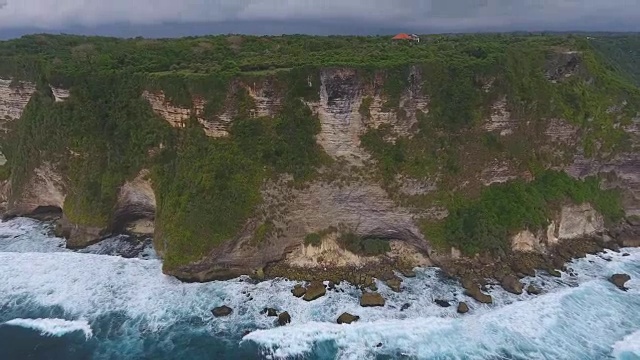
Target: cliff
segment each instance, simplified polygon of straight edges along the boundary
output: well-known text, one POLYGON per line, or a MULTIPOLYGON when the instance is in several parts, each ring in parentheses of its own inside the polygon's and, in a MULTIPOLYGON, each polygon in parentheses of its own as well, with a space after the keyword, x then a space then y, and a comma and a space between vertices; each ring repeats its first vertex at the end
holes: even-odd
POLYGON ((405 270, 434 262, 456 273, 457 262, 490 255, 495 263, 507 264, 530 254, 549 258, 576 241, 633 244, 640 207, 640 90, 604 64, 603 56, 582 38, 487 38, 440 39, 424 48, 400 48, 376 42, 403 56, 401 63, 320 65, 306 64, 262 70, 228 68, 189 73, 182 70, 147 72, 109 71, 69 76, 64 68, 49 69, 51 80, 7 78, 0 83, 0 114, 6 134, 2 138, 2 151, 7 157, 0 197, 6 203, 6 217, 61 213, 58 229, 70 247, 83 247, 113 233, 153 234, 155 247, 164 259, 164 271, 188 281, 204 281, 244 275, 359 279, 360 274, 375 276, 393 269, 405 270))

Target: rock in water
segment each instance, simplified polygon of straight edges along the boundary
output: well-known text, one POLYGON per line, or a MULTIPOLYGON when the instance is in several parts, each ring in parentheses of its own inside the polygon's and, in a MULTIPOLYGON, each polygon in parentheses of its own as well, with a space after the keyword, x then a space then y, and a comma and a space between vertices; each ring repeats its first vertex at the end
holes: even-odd
POLYGON ((400 311, 403 311, 409 309, 409 308, 411 305, 410 303, 407 303, 403 304, 400 311))
POLYGON ((539 295, 541 292, 541 290, 533 285, 532 284, 528 286, 526 290, 528 294, 533 295, 539 295))
POLYGON ((222 307, 217 307, 212 310, 213 315, 216 317, 224 317, 230 315, 233 311, 230 307, 226 306, 220 306, 222 307))
POLYGON ((467 304, 464 302, 460 302, 457 309, 457 312, 461 314, 465 314, 465 313, 469 312, 469 308, 467 304))
POLYGON ((361 307, 380 307, 385 305, 385 301, 384 299, 379 293, 375 292, 370 292, 368 293, 364 293, 361 298, 360 303, 361 307))
POLYGON ((410 269, 402 269, 400 271, 403 276, 408 278, 412 278, 417 276, 414 270, 410 269))
POLYGON ((337 322, 339 324, 350 324, 359 320, 360 317, 359 316, 355 316, 345 312, 346 313, 344 313, 338 317, 337 322))
POLYGON ((624 284, 629 281, 631 278, 629 275, 625 274, 616 274, 612 276, 611 275, 610 281, 614 284, 621 290, 626 291, 627 289, 624 284))
POLYGON ((492 303, 492 297, 489 295, 483 293, 477 284, 469 280, 463 280, 463 286, 465 290, 464 294, 473 298, 477 301, 481 303, 490 304, 492 303))
POLYGON ((294 296, 299 298, 305 295, 306 291, 306 289, 299 284, 298 284, 296 285, 295 285, 291 292, 294 296))
POLYGON ((508 292, 518 295, 522 294, 523 290, 523 286, 518 279, 518 278, 512 275, 508 275, 503 278, 501 282, 501 286, 508 292))
POLYGON ((291 321, 291 317, 288 312, 282 312, 278 317, 278 324, 281 326, 283 326, 290 323, 291 321))
POLYGON ((448 301, 444 300, 439 300, 434 300, 434 302, 438 305, 442 307, 450 307, 451 305, 448 301))
POLYGON ((315 281, 317 282, 312 282, 306 289, 306 291, 303 298, 305 301, 312 301, 317 299, 325 295, 326 293, 326 289, 323 283, 321 282, 315 281))
POLYGON ((395 276, 394 277, 386 281, 386 285, 390 288, 395 292, 400 292, 401 290, 401 286, 402 280, 399 278, 395 276))
POLYGON ((273 308, 265 308, 262 313, 267 315, 269 317, 274 317, 278 316, 277 310, 273 308))
POLYGON ((331 291, 335 290, 336 285, 333 281, 329 281, 328 286, 327 284, 327 289, 331 291))
POLYGON ((548 274, 554 277, 560 277, 562 276, 561 272, 555 269, 550 268, 548 269, 547 270, 548 274))

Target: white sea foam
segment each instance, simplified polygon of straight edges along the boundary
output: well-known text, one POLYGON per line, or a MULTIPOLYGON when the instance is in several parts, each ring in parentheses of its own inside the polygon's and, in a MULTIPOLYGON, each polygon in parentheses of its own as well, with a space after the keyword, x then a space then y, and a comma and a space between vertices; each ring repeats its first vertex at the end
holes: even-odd
POLYGON ((624 337, 624 339, 615 343, 613 346, 613 351, 612 355, 619 360, 640 360, 640 331, 636 331, 636 332, 624 337))
POLYGON ((269 353, 277 357, 291 357, 311 352, 317 342, 328 341, 335 343, 340 350, 340 358, 351 359, 371 358, 380 353, 393 356, 401 353, 418 358, 449 358, 482 359, 494 357, 504 353, 529 359, 592 359, 598 357, 594 354, 605 353, 609 343, 620 337, 619 324, 624 321, 640 324, 640 314, 636 311, 640 306, 637 294, 622 293, 603 281, 594 280, 575 288, 568 288, 526 301, 520 301, 490 310, 484 309, 463 317, 451 316, 445 317, 423 316, 406 319, 387 319, 344 325, 323 323, 303 324, 257 331, 245 336, 244 340, 258 343, 269 349, 269 353))
MULTIPOLYGON (((491 290, 495 305, 481 305, 466 297, 456 282, 442 281, 436 269, 418 270, 418 277, 405 280, 402 293, 394 293, 382 284, 377 284, 388 302, 384 308, 363 308, 359 306, 359 290, 347 284, 338 285, 339 292, 332 292, 311 303, 294 297, 289 293, 294 283, 286 280, 274 280, 253 284, 243 279, 202 284, 185 284, 162 274, 160 261, 134 259, 69 252, 40 253, 36 252, 0 252, 0 307, 13 308, 32 302, 34 306, 63 308, 65 318, 94 320, 110 313, 126 314, 124 326, 133 331, 158 332, 186 319, 199 319, 211 334, 241 334, 246 330, 255 330, 242 341, 257 343, 269 355, 280 357, 303 355, 321 346, 337 347, 340 358, 371 358, 381 354, 396 357, 402 353, 417 358, 499 358, 507 354, 529 359, 543 358, 596 359, 608 356, 614 343, 640 327, 640 249, 629 249, 630 256, 610 252, 602 256, 591 256, 569 264, 570 271, 559 278, 542 275, 524 280, 542 286, 546 293, 537 297, 527 295, 515 296, 497 288, 491 290), (285 327, 275 327, 274 319, 260 314, 266 306, 291 313, 292 323, 285 327), (460 317, 454 307, 442 308, 433 303, 433 299, 468 302, 472 312, 460 317), (623 292, 607 281, 607 277, 616 272, 630 273, 629 291, 623 292), (345 311, 361 317, 360 322, 350 325, 335 325, 336 318, 345 311), (234 308, 233 314, 225 318, 212 318, 211 309, 224 304, 234 308), (408 310, 400 311, 404 303, 410 303, 408 310)), ((0 223, 0 236, 5 231, 0 223)))
MULTIPOLYGON (((27 218, 17 218, 10 221, 0 222, 0 252, 9 252, 26 253, 37 252, 41 253, 62 252, 72 252, 65 247, 65 240, 52 235, 52 224, 39 222, 39 221, 27 218)), ((78 250, 78 252, 105 255, 123 255, 131 257, 137 257, 145 259, 159 259, 149 241, 147 242, 130 241, 127 236, 121 235, 105 239, 84 249, 78 250)))
POLYGON ((50 227, 46 224, 32 219, 24 218, 17 218, 10 221, 6 221, 0 222, 0 252, 46 252, 69 251, 64 247, 65 243, 64 239, 54 237, 50 235, 50 227))
POLYGON ((13 319, 4 323, 4 325, 17 326, 34 330, 39 331, 42 335, 58 337, 71 333, 80 331, 84 333, 87 339, 91 338, 93 334, 92 330, 88 322, 84 320, 70 321, 62 319, 26 319, 16 318, 18 319, 13 319))

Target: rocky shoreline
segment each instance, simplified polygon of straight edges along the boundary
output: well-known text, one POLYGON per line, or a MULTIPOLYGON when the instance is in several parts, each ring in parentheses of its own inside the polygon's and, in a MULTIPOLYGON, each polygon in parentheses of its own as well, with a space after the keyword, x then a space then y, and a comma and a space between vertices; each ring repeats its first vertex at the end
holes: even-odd
MULTIPOLYGON (((534 276, 541 271, 553 276, 560 277, 568 262, 591 255, 599 255, 607 260, 603 253, 606 249, 619 252, 621 247, 640 247, 640 225, 629 220, 609 231, 603 231, 590 236, 560 241, 548 248, 546 252, 521 252, 515 251, 501 255, 479 254, 472 258, 441 258, 435 266, 439 267, 446 276, 459 280, 467 295, 479 302, 487 304, 492 303, 492 297, 484 292, 489 285, 501 286, 505 291, 518 295, 525 293, 532 295, 539 295, 541 290, 532 285, 525 288, 520 279, 529 276, 534 276)), ((395 292, 401 292, 403 278, 415 276, 413 268, 401 259, 393 259, 385 258, 379 263, 358 268, 352 267, 326 268, 306 268, 292 267, 282 263, 271 264, 264 271, 265 278, 285 278, 315 284, 327 281, 329 289, 333 284, 345 281, 361 288, 364 297, 378 290, 375 280, 379 280, 395 292)), ((291 291, 301 296, 305 294, 303 286, 299 284, 291 291)), ((470 311, 466 303, 458 303, 458 309, 461 314, 470 311)))
MULTIPOLYGON (((543 291, 532 284, 526 287, 519 280, 528 276, 535 276, 537 271, 544 271, 553 276, 561 276, 560 270, 566 271, 566 263, 572 260, 585 257, 589 254, 598 256, 607 261, 612 260, 606 256, 605 250, 620 252, 622 247, 637 247, 638 244, 614 239, 607 235, 603 234, 589 238, 567 241, 553 248, 552 252, 546 255, 536 254, 521 254, 504 262, 500 257, 482 256, 447 263, 442 269, 446 275, 459 280, 464 290, 464 294, 483 304, 492 304, 492 297, 487 292, 489 286, 500 285, 505 291, 518 295, 525 293, 532 295, 540 295, 543 291)), ((394 279, 403 280, 392 272, 393 264, 387 263, 379 269, 369 267, 360 271, 356 269, 339 269, 333 272, 329 270, 318 272, 307 269, 290 269, 293 276, 304 282, 296 284, 291 291, 292 295, 308 302, 314 301, 324 296, 331 291, 339 291, 332 280, 318 280, 324 278, 341 279, 337 276, 345 275, 356 280, 352 284, 361 288, 360 307, 384 307, 386 302, 384 296, 377 291, 375 280, 381 280, 394 291, 402 291, 400 287, 394 288, 394 279)), ((265 308, 262 313, 269 317, 275 317, 274 323, 278 326, 285 326, 291 322, 291 315, 283 309, 281 313, 272 308, 265 308)), ((442 307, 456 306, 456 312, 461 315, 471 312, 468 303, 463 301, 458 302, 436 299, 434 303, 442 307)), ((631 275, 618 273, 608 277, 609 281, 621 291, 627 291, 626 283, 631 280, 631 275)), ((344 312, 334 321, 338 324, 351 324, 360 320, 360 316, 344 312)), ((214 317, 227 316, 234 311, 224 304, 212 310, 214 317)), ((279 272, 285 271, 286 267, 275 265, 268 270, 269 274, 274 275, 279 272)), ((412 303, 404 303, 401 312, 411 307, 412 303)))
MULTIPOLYGON (((544 291, 533 285, 525 286, 521 279, 525 277, 535 276, 541 271, 553 276, 561 276, 560 271, 566 271, 567 262, 592 254, 608 261, 605 250, 620 252, 623 247, 640 247, 640 225, 630 220, 609 230, 604 230, 587 237, 562 240, 551 246, 544 253, 514 251, 500 255, 481 254, 471 258, 440 258, 436 265, 446 276, 461 282, 465 295, 482 304, 490 304, 494 302, 488 291, 491 287, 500 286, 507 292, 518 295, 526 293, 530 295, 540 295, 544 291)), ((384 292, 378 292, 378 284, 383 284, 393 291, 402 292, 404 279, 416 276, 410 261, 403 257, 379 256, 379 262, 360 267, 295 268, 284 261, 271 264, 265 268, 260 276, 254 276, 254 281, 262 281, 276 278, 284 278, 298 282, 291 290, 291 295, 307 302, 315 301, 333 291, 342 291, 335 286, 343 281, 361 288, 360 307, 385 307, 386 303, 384 292)), ((141 249, 138 245, 150 245, 151 239, 129 236, 114 243, 101 245, 101 251, 107 251, 111 255, 126 256, 127 250, 132 253, 141 249)), ((457 313, 461 315, 473 312, 473 307, 464 301, 457 300, 433 299, 434 303, 442 307, 454 307, 457 313)), ((283 309, 267 308, 263 311, 266 317, 274 317, 274 325, 285 326, 291 322, 291 315, 283 309)), ((628 274, 606 274, 611 282, 621 291, 626 291, 625 283, 632 279, 628 274)), ((345 312, 335 319, 336 324, 350 324, 358 321, 361 317, 345 312)), ((215 318, 229 316, 234 312, 228 304, 212 309, 212 313, 215 318)), ((55 218, 40 219, 54 227, 56 223, 55 218)), ((401 307, 402 312, 414 304, 408 302, 401 307)), ((278 303, 269 305, 277 307, 278 303)))
MULTIPOLYGON (((600 254, 605 250, 619 251, 620 247, 640 247, 640 223, 630 219, 609 231, 603 230, 589 236, 562 240, 546 248, 544 252, 531 251, 527 252, 513 251, 499 255, 479 254, 472 258, 467 257, 439 256, 433 265, 441 269, 445 275, 460 282, 466 294, 481 303, 492 303, 492 298, 486 292, 488 286, 500 286, 508 292, 519 295, 525 292, 534 295, 540 294, 541 290, 531 286, 525 288, 520 279, 529 276, 535 276, 537 271, 543 271, 552 276, 561 276, 560 270, 564 272, 566 263, 574 259, 583 258, 588 254, 600 254)), ((413 269, 421 266, 405 256, 394 256, 382 255, 362 266, 324 266, 306 267, 292 266, 287 260, 271 263, 253 276, 254 280, 261 281, 278 278, 284 278, 300 282, 292 291, 293 296, 300 297, 307 301, 313 301, 325 295, 327 291, 335 290, 335 285, 345 281, 362 289, 363 299, 362 306, 384 306, 384 300, 377 292, 377 279, 395 292, 401 292, 403 287, 403 279, 417 276, 413 269)), ((126 234, 126 238, 108 249, 113 254, 126 257, 134 257, 152 242, 148 236, 126 234), (122 251, 114 248, 124 247, 122 251)), ((35 219, 51 224, 53 233, 59 236, 60 222, 65 220, 53 214, 30 216, 35 219)), ((466 303, 458 303, 458 312, 462 314, 470 311, 466 303)), ((624 285, 617 285, 622 289, 624 285)))
POLYGON ((270 265, 264 269, 265 279, 284 278, 291 280, 308 282, 327 281, 334 284, 345 282, 358 286, 362 289, 376 290, 375 279, 382 281, 393 290, 397 292, 401 291, 402 278, 395 274, 396 272, 406 277, 415 277, 415 273, 412 268, 400 262, 383 259, 379 264, 369 264, 363 267, 358 268, 354 267, 320 268, 319 267, 309 268, 292 267, 282 263, 276 263, 270 265))

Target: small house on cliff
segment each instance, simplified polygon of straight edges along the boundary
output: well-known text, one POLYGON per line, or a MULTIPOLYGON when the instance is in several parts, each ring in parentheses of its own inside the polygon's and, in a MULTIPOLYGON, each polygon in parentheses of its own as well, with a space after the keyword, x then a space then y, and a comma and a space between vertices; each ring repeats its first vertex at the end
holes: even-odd
POLYGON ((409 35, 405 33, 401 33, 396 35, 392 38, 392 41, 396 43, 401 42, 408 42, 419 43, 420 39, 418 35, 414 34, 409 35))

